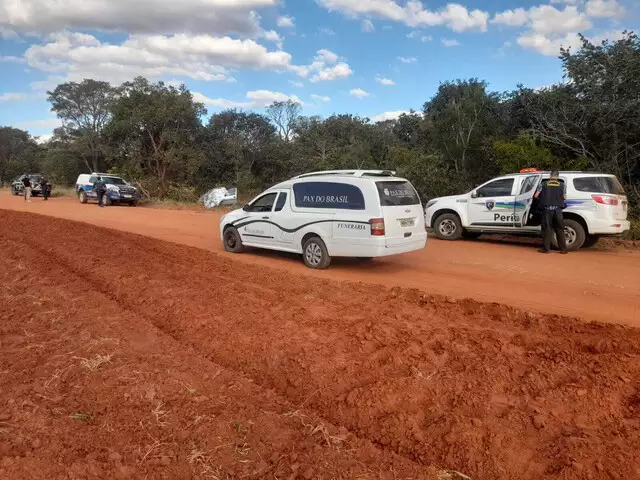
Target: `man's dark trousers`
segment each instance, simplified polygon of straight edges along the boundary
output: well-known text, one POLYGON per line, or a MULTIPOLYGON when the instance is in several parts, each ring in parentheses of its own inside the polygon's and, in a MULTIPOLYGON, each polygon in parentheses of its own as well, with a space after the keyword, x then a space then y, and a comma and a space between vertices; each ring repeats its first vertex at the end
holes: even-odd
POLYGON ((567 251, 566 239, 564 231, 564 223, 562 209, 558 208, 555 209, 545 208, 543 214, 542 225, 544 237, 544 248, 546 251, 550 251, 553 232, 555 231, 559 247, 561 251, 567 251))
POLYGON ((104 196, 106 192, 103 190, 98 190, 97 193, 98 199, 98 203, 99 207, 103 207, 104 205, 104 196))

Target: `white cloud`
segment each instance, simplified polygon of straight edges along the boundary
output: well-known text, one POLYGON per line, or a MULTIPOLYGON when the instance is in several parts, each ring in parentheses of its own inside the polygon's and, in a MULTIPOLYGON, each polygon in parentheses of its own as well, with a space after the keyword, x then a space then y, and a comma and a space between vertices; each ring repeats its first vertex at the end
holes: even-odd
POLYGON ((393 86, 397 84, 391 79, 383 77, 378 77, 380 76, 376 77, 376 82, 384 86, 393 86))
POLYGON ((578 11, 577 7, 573 6, 566 7, 564 10, 559 10, 552 6, 548 5, 541 5, 543 6, 534 7, 529 10, 530 23, 531 29, 535 32, 543 34, 555 34, 581 32, 590 29, 592 24, 583 12, 578 11))
POLYGON ((283 44, 283 39, 276 31, 272 30, 268 31, 264 31, 260 34, 261 38, 262 36, 265 40, 275 42, 278 48, 282 50, 283 44))
POLYGON ((354 96, 360 99, 370 96, 371 95, 367 92, 359 88, 355 88, 357 89, 353 89, 349 92, 351 96, 354 96))
POLYGON ((283 93, 266 90, 248 91, 246 95, 247 101, 236 101, 219 98, 210 98, 198 92, 193 93, 194 101, 203 103, 207 105, 223 109, 234 108, 263 108, 270 105, 275 102, 284 102, 291 100, 304 106, 304 103, 295 95, 287 95, 283 93))
MULTIPOLYGON (((577 33, 570 33, 558 38, 550 38, 540 34, 529 32, 518 37, 517 42, 521 47, 535 50, 544 55, 551 56, 557 56, 560 52, 561 47, 565 48, 569 48, 574 51, 578 49, 582 46, 582 41, 577 33)), ((603 40, 616 41, 624 37, 622 30, 614 30, 602 34, 587 36, 587 39, 594 44, 600 44, 603 40)))
POLYGON ((289 83, 295 87, 298 88, 302 88, 304 87, 304 83, 299 81, 297 81, 289 80, 289 83))
POLYGON ((559 9, 550 5, 541 5, 525 10, 521 8, 513 10, 509 10, 496 14, 492 20, 493 24, 500 24, 508 26, 521 26, 528 25, 531 31, 540 34, 547 35, 572 33, 585 31, 591 28, 592 24, 585 13, 581 11, 575 6, 568 6, 563 9, 559 9))
POLYGON ((471 30, 486 31, 489 16, 486 12, 479 10, 470 11, 465 7, 456 3, 451 3, 437 11, 426 10, 420 0, 408 0, 405 6, 402 6, 394 0, 316 0, 318 4, 326 8, 330 11, 338 11, 350 17, 367 16, 376 16, 403 23, 411 27, 443 25, 457 32, 471 30))
POLYGON ((609 17, 618 18, 624 15, 626 9, 616 1, 618 0, 589 0, 586 5, 586 11, 589 16, 594 17, 609 17))
POLYGON ((40 128, 49 129, 53 130, 55 128, 62 127, 62 122, 57 118, 50 118, 50 119, 31 121, 21 122, 17 124, 17 128, 31 129, 35 129, 40 128))
POLYGON ((408 64, 417 63, 418 61, 419 60, 415 57, 408 57, 398 56, 397 58, 400 62, 408 64))
POLYGON ((490 22, 494 24, 499 24, 509 26, 522 26, 528 23, 529 17, 527 10, 523 8, 518 8, 514 10, 507 10, 503 12, 496 14, 490 22))
POLYGON ((306 73, 311 72, 312 74, 309 80, 313 83, 324 81, 332 81, 349 77, 353 72, 348 64, 340 59, 337 54, 326 49, 317 50, 317 53, 312 64, 305 68, 306 73))
POLYGON ((290 16, 279 16, 277 20, 277 26, 283 28, 291 28, 295 27, 295 18, 290 16))
POLYGON ((329 67, 325 68, 321 70, 310 78, 310 81, 313 83, 324 81, 332 81, 337 79, 341 79, 348 78, 353 72, 347 63, 342 62, 336 65, 329 67))
POLYGON ((433 38, 432 36, 428 35, 424 35, 418 30, 414 30, 407 34, 407 38, 414 39, 418 39, 423 42, 427 42, 432 40, 433 38))
POLYGON ((22 93, 15 93, 10 92, 6 93, 0 94, 0 103, 4 102, 21 101, 25 100, 28 98, 28 94, 22 93))
POLYGON ((323 27, 319 29, 319 34, 322 35, 330 36, 334 36, 337 34, 331 28, 323 27))
POLYGON ((371 33, 375 31, 375 27, 373 23, 370 19, 364 19, 362 23, 362 31, 366 33, 371 33))
POLYGON ((314 59, 315 62, 320 62, 328 64, 335 64, 339 60, 339 56, 333 52, 329 50, 325 49, 321 49, 317 51, 317 55, 314 59))
MULTIPOLYGON (((0 39, 13 39, 18 37, 18 35, 14 30, 4 26, 0 23, 0 39)), ((0 22, 1 22, 2 17, 0 17, 0 22)))
POLYGON ((177 2, 170 0, 55 0, 8 0, 3 2, 3 7, 0 11, 0 25, 21 32, 49 33, 69 29, 116 31, 131 34, 171 34, 175 32, 216 35, 232 32, 247 35, 256 35, 260 32, 258 9, 277 6, 279 0, 184 0, 177 2))
POLYGON ((542 34, 533 32, 527 32, 517 38, 517 42, 521 47, 535 50, 544 55, 551 56, 555 56, 559 55, 561 47, 574 49, 580 47, 581 43, 578 33, 570 33, 558 38, 550 38, 542 34))
POLYGON ((327 103, 331 101, 331 98, 327 96, 322 96, 314 94, 312 94, 311 97, 313 100, 327 103))
POLYGON ((373 120, 376 122, 382 122, 390 120, 394 120, 398 119, 401 115, 410 113, 409 111, 401 110, 399 111, 391 111, 382 113, 375 116, 374 116, 373 120))
POLYGON ((41 144, 47 143, 48 142, 52 139, 53 135, 54 134, 47 134, 43 135, 40 135, 36 137, 36 143, 41 144))
POLYGON ((140 75, 153 79, 163 77, 183 77, 204 81, 231 81, 230 69, 243 68, 278 71, 289 70, 304 76, 304 68, 291 65, 291 55, 283 51, 272 51, 250 39, 241 40, 228 37, 213 37, 206 35, 191 36, 183 34, 171 36, 131 36, 121 44, 102 43, 92 35, 66 32, 52 35, 46 44, 32 45, 25 53, 24 57, 29 66, 56 76, 57 80, 80 80, 84 78, 95 78, 116 83, 128 80, 140 75))
POLYGON ((442 39, 441 42, 445 47, 456 47, 461 45, 460 42, 454 39, 442 39))

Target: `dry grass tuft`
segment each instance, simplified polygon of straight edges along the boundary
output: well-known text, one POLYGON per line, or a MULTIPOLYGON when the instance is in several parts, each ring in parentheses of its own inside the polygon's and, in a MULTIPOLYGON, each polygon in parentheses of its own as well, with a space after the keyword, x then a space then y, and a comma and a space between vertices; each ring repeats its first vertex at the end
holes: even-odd
POLYGON ((206 452, 199 449, 193 444, 188 458, 188 462, 197 474, 202 477, 217 480, 225 480, 229 478, 222 470, 221 468, 213 465, 211 459, 206 452))
POLYGON ((346 437, 337 435, 332 435, 327 427, 321 422, 315 425, 306 421, 307 416, 303 414, 298 410, 295 410, 282 415, 289 418, 297 418, 301 423, 305 429, 306 433, 312 436, 318 436, 325 442, 328 447, 336 449, 340 449, 346 440, 346 437))
POLYGON ((75 357, 73 358, 80 359, 80 364, 85 368, 92 372, 97 370, 100 366, 111 361, 113 354, 103 355, 99 354, 91 358, 75 357))
POLYGON ((167 422, 166 422, 165 418, 168 412, 167 410, 163 410, 164 405, 162 402, 158 402, 152 411, 152 413, 156 420, 157 425, 161 427, 162 427, 166 426, 167 422))

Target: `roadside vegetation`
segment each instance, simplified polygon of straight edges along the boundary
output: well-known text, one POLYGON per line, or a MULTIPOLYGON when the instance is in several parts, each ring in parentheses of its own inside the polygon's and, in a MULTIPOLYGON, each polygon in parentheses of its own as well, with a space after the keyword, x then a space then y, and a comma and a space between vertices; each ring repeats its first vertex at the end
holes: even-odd
MULTIPOLYGON (((0 185, 25 172, 43 172, 58 186, 72 185, 80 172, 105 171, 120 174, 136 183, 148 200, 186 204, 196 202, 203 192, 216 186, 236 186, 244 197, 289 176, 311 170, 349 168, 371 168, 392 169, 409 178, 424 198, 460 193, 500 173, 509 173, 527 167, 595 170, 615 174, 622 181, 630 199, 632 217, 638 217, 640 201, 640 39, 628 31, 621 40, 595 45, 584 39, 580 50, 560 52, 565 82, 534 90, 522 86, 511 92, 494 92, 479 78, 443 82, 436 93, 424 103, 421 111, 410 111, 394 120, 376 122, 351 114, 335 114, 327 118, 303 116, 301 106, 290 101, 275 103, 261 113, 226 109, 208 116, 204 105, 195 101, 186 86, 177 87, 139 77, 118 87, 92 79, 61 84, 47 94, 51 107, 64 124, 47 143, 40 143, 27 132, 10 127, 0 127, 0 185)), ((640 238, 637 222, 630 235, 640 238)))

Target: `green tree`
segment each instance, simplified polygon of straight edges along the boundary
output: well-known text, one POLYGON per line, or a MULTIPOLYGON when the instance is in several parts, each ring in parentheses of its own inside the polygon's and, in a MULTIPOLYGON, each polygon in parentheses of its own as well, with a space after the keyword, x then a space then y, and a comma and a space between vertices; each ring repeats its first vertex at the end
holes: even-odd
POLYGON ((493 153, 501 174, 515 173, 524 168, 536 168, 544 170, 580 170, 586 168, 588 162, 583 158, 562 158, 555 156, 549 148, 539 144, 531 133, 521 133, 516 139, 510 140, 496 140, 493 144, 493 153))
POLYGON ((0 127, 0 184, 10 183, 14 177, 24 173, 34 173, 39 170, 38 161, 38 145, 28 132, 16 128, 8 127, 0 127))
POLYGON ((203 131, 200 119, 207 111, 201 103, 194 102, 191 94, 183 85, 178 88, 166 85, 162 82, 151 83, 145 78, 139 77, 122 85, 120 98, 111 106, 112 117, 108 130, 113 143, 117 145, 116 156, 121 165, 133 162, 141 173, 152 180, 150 187, 159 197, 164 198, 169 191, 171 182, 185 182, 193 177, 193 173, 199 169, 204 157, 204 152, 201 145, 203 131))
POLYGON ((266 108, 266 115, 276 127, 281 137, 284 141, 289 142, 291 138, 291 135, 300 116, 302 108, 300 103, 288 99, 286 102, 275 102, 266 108))
POLYGON ((596 46, 583 37, 581 48, 575 52, 563 50, 560 56, 568 83, 547 89, 534 96, 530 96, 527 107, 536 135, 545 141, 559 146, 576 156, 586 158, 591 168, 616 174, 625 184, 635 204, 640 201, 640 39, 633 33, 626 31, 624 37, 612 43, 605 41, 596 46))
POLYGON ((236 110, 227 110, 211 116, 207 128, 207 159, 204 167, 209 176, 217 175, 241 189, 250 190, 261 187, 264 181, 263 176, 273 177, 274 162, 277 157, 273 155, 278 139, 276 129, 265 116, 255 113, 244 112, 236 110))
POLYGON ((488 164, 489 157, 486 150, 491 139, 501 136, 503 126, 499 110, 500 98, 498 94, 487 92, 487 84, 474 78, 467 81, 445 82, 440 85, 438 91, 423 107, 428 136, 433 145, 452 166, 457 175, 463 177, 468 187, 492 172, 494 165, 488 164))
POLYGON ((119 90, 110 86, 107 82, 86 79, 79 83, 69 82, 58 85, 52 92, 47 92, 52 111, 62 120, 64 134, 72 140, 68 143, 69 148, 83 160, 87 168, 92 171, 99 171, 105 166, 106 150, 106 140, 104 136, 104 129, 110 119, 110 108, 118 97, 119 90))

